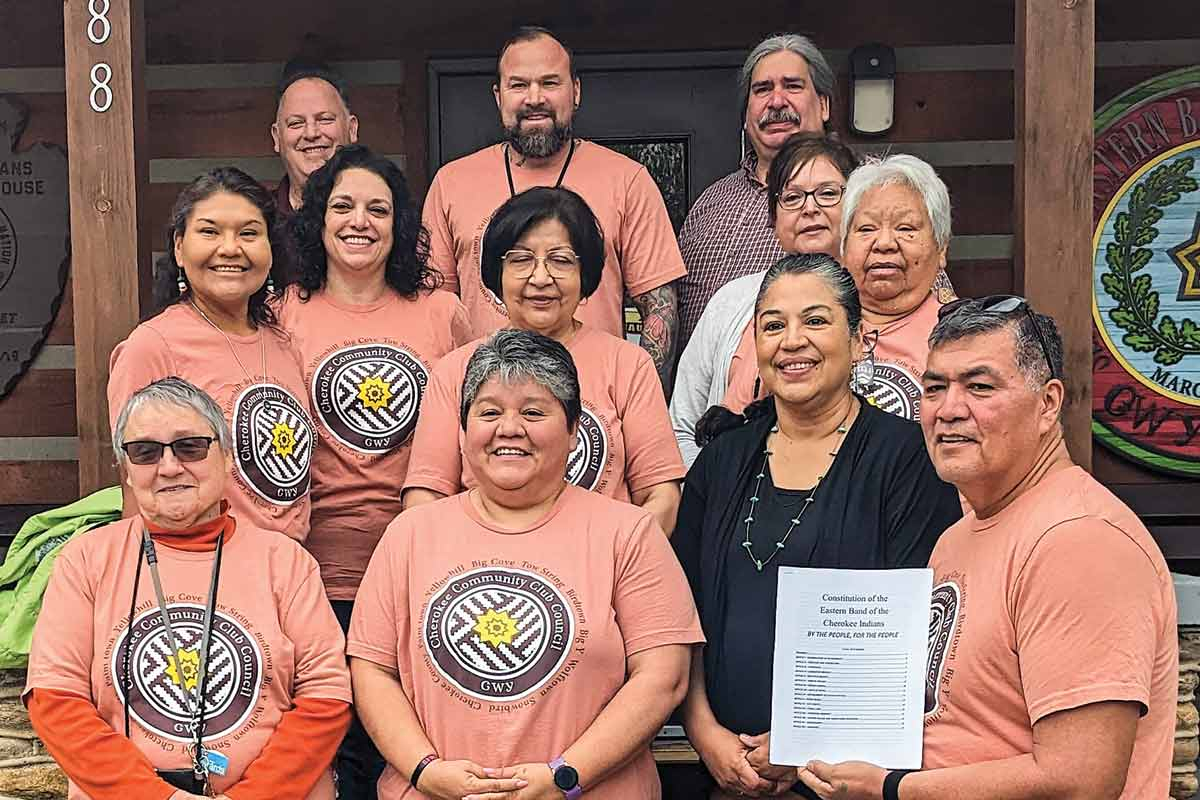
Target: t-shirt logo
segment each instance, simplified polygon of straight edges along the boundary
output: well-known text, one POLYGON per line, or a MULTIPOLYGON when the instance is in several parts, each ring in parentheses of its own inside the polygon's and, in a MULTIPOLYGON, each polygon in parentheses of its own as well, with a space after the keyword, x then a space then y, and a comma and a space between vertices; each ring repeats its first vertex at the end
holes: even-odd
MULTIPOLYGON (((128 683, 131 716, 145 729, 177 742, 191 742, 189 700, 198 689, 200 648, 203 632, 204 606, 192 604, 168 604, 168 614, 180 648, 174 654, 157 605, 137 616, 130 627, 122 632, 113 651, 110 667, 119 700, 123 704, 128 683)), ((218 611, 213 622, 205 697, 205 738, 217 739, 238 729, 254 710, 263 682, 263 657, 257 642, 240 623, 218 611)))
POLYGON ((558 589, 532 572, 515 569, 483 568, 452 577, 429 602, 422 623, 423 643, 440 675, 467 695, 483 700, 505 702, 516 700, 534 692, 559 670, 570 650, 575 633, 575 618, 567 601, 558 589))
POLYGON ((590 491, 595 490, 607 464, 608 456, 608 436, 604 425, 595 415, 585 408, 580 415, 577 432, 577 442, 568 457, 566 479, 571 484, 590 491))
POLYGON ((959 586, 951 580, 934 587, 932 596, 928 644, 926 686, 925 695, 925 713, 927 717, 937 714, 941 703, 939 688, 941 682, 950 676, 944 674, 947 658, 952 649, 961 609, 961 592, 959 586))
POLYGON ((476 268, 475 276, 479 283, 479 292, 490 307, 500 314, 508 316, 507 308, 502 298, 493 293, 482 281, 482 243, 493 216, 489 214, 483 218, 477 226, 475 235, 472 241, 472 259, 476 268))
POLYGON ((919 381, 906 369, 894 363, 876 363, 871 386, 865 394, 867 401, 881 410, 906 419, 919 422, 920 418, 920 403, 922 391, 919 381))
POLYGON ((238 474, 255 493, 268 502, 280 505, 289 505, 308 492, 310 464, 314 441, 312 425, 304 408, 287 390, 277 385, 260 383, 250 386, 240 394, 234 404, 233 423, 238 474))
POLYGON ((344 347, 320 361, 313 375, 311 388, 313 407, 319 419, 336 440, 357 451, 370 454, 386 453, 408 442, 415 428, 423 392, 428 380, 428 373, 419 359, 405 349, 384 344, 344 347))

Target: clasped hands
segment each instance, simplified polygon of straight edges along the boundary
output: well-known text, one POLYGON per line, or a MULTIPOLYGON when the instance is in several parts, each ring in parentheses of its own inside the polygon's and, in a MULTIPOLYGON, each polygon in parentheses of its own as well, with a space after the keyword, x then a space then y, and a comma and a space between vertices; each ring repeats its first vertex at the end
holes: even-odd
POLYGON ((887 773, 885 769, 864 762, 852 761, 832 765, 813 760, 804 767, 779 766, 769 763, 769 732, 753 736, 723 730, 717 737, 717 741, 706 741, 702 756, 711 773, 726 793, 748 797, 766 797, 784 794, 797 782, 802 782, 824 800, 881 800, 883 781, 887 773))
POLYGON ((501 768, 487 768, 469 760, 439 760, 430 763, 420 775, 417 788, 422 794, 434 800, 562 800, 563 794, 554 784, 553 775, 546 762, 523 763, 501 768))

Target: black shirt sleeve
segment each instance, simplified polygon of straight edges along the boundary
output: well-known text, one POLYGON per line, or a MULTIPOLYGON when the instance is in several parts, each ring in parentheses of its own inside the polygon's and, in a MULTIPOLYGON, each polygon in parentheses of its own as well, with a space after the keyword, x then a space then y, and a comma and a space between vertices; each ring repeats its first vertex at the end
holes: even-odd
POLYGON ((681 501, 671 542, 692 590, 697 609, 703 616, 701 565, 702 555, 701 550, 702 534, 707 506, 708 485, 706 453, 703 449, 685 478, 681 501))

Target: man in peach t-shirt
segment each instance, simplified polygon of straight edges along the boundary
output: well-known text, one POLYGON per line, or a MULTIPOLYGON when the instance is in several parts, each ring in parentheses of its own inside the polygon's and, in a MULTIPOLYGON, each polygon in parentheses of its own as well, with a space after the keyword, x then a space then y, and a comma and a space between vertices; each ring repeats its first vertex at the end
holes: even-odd
POLYGON ((581 89, 570 52, 546 29, 529 27, 520 29, 501 49, 494 93, 507 140, 446 164, 436 173, 426 197, 422 220, 431 237, 429 263, 443 273, 446 290, 457 291, 468 311, 474 338, 482 337, 508 325, 503 303, 483 285, 480 274, 481 240, 493 213, 507 198, 534 186, 565 186, 583 197, 598 219, 604 235, 606 256, 600 287, 579 311, 579 321, 620 337, 624 335, 624 297, 627 293, 640 311, 643 323, 641 344, 651 356, 664 388, 669 387, 676 345, 677 297, 673 281, 687 274, 660 190, 643 166, 617 152, 573 136, 572 119, 580 101, 581 89))
POLYGON ((942 535, 929 561, 935 575, 927 671, 923 771, 891 771, 860 762, 831 765, 813 761, 797 776, 821 797, 919 800, 963 796, 987 800, 1047 797, 1146 799, 1167 796, 1172 756, 1178 670, 1176 611, 1172 582, 1160 550, 1135 514, 1069 458, 1063 439, 1060 416, 1064 395, 1061 340, 1052 319, 1034 313, 1022 298, 993 297, 948 304, 931 335, 921 415, 926 444, 940 477, 955 484, 973 509, 942 535))

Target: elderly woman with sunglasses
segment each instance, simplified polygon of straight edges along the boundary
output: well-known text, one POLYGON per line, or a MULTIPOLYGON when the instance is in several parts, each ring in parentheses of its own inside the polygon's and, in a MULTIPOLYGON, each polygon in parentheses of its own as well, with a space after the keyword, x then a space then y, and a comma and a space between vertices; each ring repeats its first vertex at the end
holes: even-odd
MULTIPOLYGON (((637 505, 652 513, 665 533, 672 532, 680 497, 678 483, 686 473, 671 430, 665 399, 652 361, 641 348, 605 332, 581 324, 575 317, 577 309, 599 286, 604 260, 604 239, 593 212, 579 196, 568 189, 539 187, 515 195, 496 211, 482 240, 482 280, 506 310, 510 328, 537 332, 564 344, 579 368, 583 408, 565 476, 571 484, 637 505)), ((459 400, 466 363, 479 344, 478 340, 450 353, 435 367, 422 405, 405 485, 405 509, 471 488, 477 483, 459 448, 453 446, 459 417, 459 400)))
MULTIPOLYGON (((720 405, 737 414, 761 392, 754 341, 753 308, 765 271, 733 280, 717 291, 709 302, 680 359, 670 410, 675 436, 686 463, 693 463, 699 450, 695 435, 701 419, 710 407, 720 405)), ((843 192, 847 177, 859 163, 858 155, 835 138, 817 134, 800 134, 790 137, 772 163, 767 176, 768 215, 782 249, 788 253, 823 253, 839 258, 843 192)))
POLYGON ((69 541, 56 560, 33 639, 25 696, 33 727, 70 780, 69 798, 175 800, 215 795, 236 800, 285 797, 330 800, 336 795, 329 763, 349 723, 351 695, 342 634, 324 593, 317 564, 297 542, 234 517, 226 499, 233 438, 220 408, 206 393, 180 378, 165 378, 135 392, 118 412, 112 443, 137 514, 69 541))

